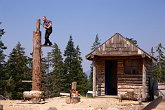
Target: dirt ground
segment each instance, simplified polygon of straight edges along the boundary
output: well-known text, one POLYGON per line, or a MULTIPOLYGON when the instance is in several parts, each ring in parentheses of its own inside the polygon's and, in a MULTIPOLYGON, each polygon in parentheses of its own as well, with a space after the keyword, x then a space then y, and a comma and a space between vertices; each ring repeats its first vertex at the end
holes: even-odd
POLYGON ((73 104, 66 104, 66 97, 54 97, 56 98, 52 98, 46 99, 46 100, 44 104, 32 104, 31 102, 27 101, 26 102, 22 102, 22 100, 0 100, 0 104, 3 105, 3 110, 141 110, 141 108, 145 106, 148 103, 144 103, 141 105, 139 105, 137 101, 122 100, 124 101, 120 102, 117 98, 111 97, 103 97, 91 98, 81 97, 81 101, 79 103, 73 104))

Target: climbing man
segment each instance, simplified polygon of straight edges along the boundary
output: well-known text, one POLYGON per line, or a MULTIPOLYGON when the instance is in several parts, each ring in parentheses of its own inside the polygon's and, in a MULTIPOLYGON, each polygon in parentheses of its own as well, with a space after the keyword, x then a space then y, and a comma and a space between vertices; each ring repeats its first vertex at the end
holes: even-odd
POLYGON ((47 20, 46 16, 43 16, 42 18, 43 22, 43 26, 46 30, 45 31, 45 43, 43 44, 44 46, 48 44, 50 47, 52 44, 52 42, 50 42, 49 37, 52 32, 52 21, 48 20, 47 20))

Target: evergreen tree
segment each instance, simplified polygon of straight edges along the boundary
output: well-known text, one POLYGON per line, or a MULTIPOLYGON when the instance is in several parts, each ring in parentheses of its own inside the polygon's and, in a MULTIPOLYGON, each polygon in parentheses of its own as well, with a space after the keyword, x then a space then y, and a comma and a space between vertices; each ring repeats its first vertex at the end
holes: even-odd
POLYGON ((79 47, 74 48, 74 43, 72 37, 71 35, 67 45, 65 52, 64 50, 65 61, 64 59, 65 73, 67 77, 66 86, 67 89, 65 90, 68 91, 71 89, 71 83, 73 82, 77 82, 77 90, 78 90, 80 94, 84 95, 86 93, 87 89, 87 77, 85 73, 83 71, 81 63, 82 63, 81 53, 79 47))
POLYGON ((164 56, 165 46, 164 48, 160 42, 156 48, 156 49, 157 54, 158 52, 157 61, 154 65, 154 76, 155 80, 157 80, 159 82, 165 82, 165 54, 164 56))
POLYGON ((76 75, 75 71, 76 73, 75 68, 74 59, 76 56, 76 51, 74 47, 74 42, 71 40, 73 40, 71 35, 70 37, 65 50, 64 52, 64 56, 66 57, 64 61, 64 65, 65 71, 64 69, 65 75, 67 79, 65 83, 65 91, 68 92, 70 91, 71 87, 71 83, 74 81, 76 81, 76 78, 75 73, 76 75))
POLYGON ((52 72, 48 74, 49 81, 48 84, 50 95, 50 97, 58 96, 60 95, 60 91, 65 91, 65 85, 64 87, 66 79, 64 72, 64 68, 63 59, 61 54, 62 54, 57 44, 55 42, 52 50, 49 54, 50 55, 50 59, 52 70, 52 72))
POLYGON ((41 85, 41 90, 45 92, 45 97, 49 97, 47 96, 48 94, 48 86, 47 86, 49 81, 48 81, 49 67, 49 56, 42 58, 41 61, 41 83, 42 87, 41 85))
POLYGON ((139 46, 137 44, 137 40, 135 40, 132 38, 128 38, 126 37, 127 40, 133 44, 137 46, 139 46))
MULTIPOLYGON (((5 32, 4 33, 4 29, 0 29, 0 94, 3 95, 4 95, 5 90, 6 82, 5 80, 7 75, 5 73, 5 60, 4 62, 5 57, 4 53, 3 53, 6 48, 4 45, 4 44, 1 39, 5 32)), ((1 25, 1 21, 0 23, 1 25)))
MULTIPOLYGON (((90 72, 88 84, 88 90, 92 90, 93 86, 93 65, 91 63, 90 67, 91 71, 90 72)), ((98 46, 99 48, 99 45, 101 44, 100 40, 101 41, 99 38, 98 33, 95 38, 95 40, 92 46, 91 47, 91 51, 95 50, 98 46)))
POLYGON ((95 49, 101 44, 98 34, 97 34, 95 38, 95 40, 92 46, 91 47, 92 52, 94 49, 95 49))
POLYGON ((5 95, 10 97, 8 98, 16 99, 20 99, 22 96, 23 91, 27 90, 31 90, 31 84, 28 83, 24 84, 23 85, 22 80, 30 80, 31 78, 31 70, 28 65, 29 65, 28 62, 29 64, 28 58, 29 57, 25 56, 25 52, 23 47, 21 47, 21 45, 18 41, 18 44, 16 46, 12 51, 9 56, 9 58, 6 65, 6 71, 8 75, 8 81, 7 79, 8 86, 8 90, 7 88, 6 93, 5 95))
POLYGON ((88 89, 87 86, 88 82, 87 84, 88 80, 87 82, 87 75, 83 72, 82 63, 81 53, 78 45, 76 48, 75 66, 75 72, 76 72, 75 76, 77 76, 77 89, 81 95, 85 95, 86 94, 88 89))

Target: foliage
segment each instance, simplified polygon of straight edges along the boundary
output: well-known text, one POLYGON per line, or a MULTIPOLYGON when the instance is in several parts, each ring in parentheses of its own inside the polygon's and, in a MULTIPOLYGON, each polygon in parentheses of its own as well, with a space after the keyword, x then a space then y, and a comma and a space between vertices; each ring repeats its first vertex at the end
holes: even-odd
POLYGON ((29 57, 25 56, 25 52, 23 47, 21 47, 21 43, 20 45, 19 41, 15 48, 14 47, 11 53, 10 52, 9 58, 6 65, 6 73, 8 76, 7 81, 6 79, 8 86, 7 84, 6 92, 5 90, 6 94, 6 95, 10 95, 8 97, 12 99, 20 99, 22 96, 23 91, 28 90, 32 89, 31 88, 31 84, 24 84, 23 85, 22 80, 30 80, 31 78, 31 72, 30 74, 31 68, 30 70, 29 66, 28 62, 29 64, 28 58, 29 57))
POLYGON ((50 93, 49 96, 50 97, 59 96, 60 92, 60 91, 64 91, 66 89, 64 88, 66 77, 65 79, 64 68, 63 59, 61 54, 62 54, 57 44, 55 43, 54 43, 52 51, 50 52, 48 56, 50 57, 50 61, 52 69, 52 72, 48 73, 48 74, 47 78, 49 79, 47 83, 48 83, 48 89, 47 89, 48 91, 46 92, 50 93))
POLYGON ((0 94, 3 95, 4 95, 5 91, 4 88, 5 90, 6 83, 6 79, 7 75, 5 73, 5 56, 4 51, 6 48, 4 45, 4 44, 1 39, 5 33, 4 30, 5 29, 0 29, 0 94))
POLYGON ((95 40, 92 46, 91 45, 91 49, 92 51, 98 47, 101 43, 100 41, 101 41, 99 38, 98 33, 95 38, 95 40))
POLYGON ((72 37, 71 35, 70 38, 67 44, 66 48, 64 52, 65 60, 64 58, 64 63, 65 71, 64 69, 65 75, 67 79, 65 83, 65 91, 69 92, 71 88, 71 83, 73 82, 77 82, 77 89, 80 93, 80 94, 84 95, 86 93, 87 89, 86 90, 87 82, 87 77, 85 73, 83 71, 81 63, 82 63, 81 53, 79 48, 78 45, 75 49, 74 44, 72 37))
POLYGON ((125 38, 133 44, 137 46, 139 46, 137 44, 137 40, 136 40, 132 38, 127 38, 127 37, 125 38))
MULTIPOLYGON (((90 67, 91 71, 90 72, 88 84, 88 90, 92 90, 93 86, 93 65, 91 63, 90 67)), ((100 42, 101 40, 99 38, 98 33, 95 38, 95 40, 92 46, 91 47, 92 52, 94 50, 98 47, 100 47, 98 46, 102 43, 100 42)))
POLYGON ((68 42, 65 50, 64 51, 64 57, 66 57, 64 60, 64 69, 65 67, 64 73, 67 79, 65 82, 65 91, 69 92, 71 88, 71 82, 74 81, 75 81, 75 76, 76 78, 74 68, 75 68, 74 65, 74 60, 73 60, 76 56, 75 57, 76 50, 75 52, 74 44, 72 40, 72 36, 70 36, 70 38, 68 42))
POLYGON ((78 86, 77 84, 77 89, 81 95, 85 95, 86 94, 88 89, 87 88, 87 76, 83 71, 82 64, 81 64, 82 62, 81 53, 78 45, 76 48, 76 54, 75 63, 75 67, 77 75, 77 82, 78 86))
POLYGON ((164 56, 165 46, 164 48, 160 42, 156 48, 156 51, 158 55, 157 55, 156 59, 157 57, 157 62, 155 62, 154 67, 154 71, 153 69, 154 75, 154 79, 158 81, 159 82, 165 82, 165 54, 164 56))
MULTIPOLYGON (((4 33, 4 29, 0 29, 0 64, 2 64, 4 63, 5 55, 3 53, 5 49, 7 49, 4 45, 4 44, 1 39, 2 38, 2 34, 3 36, 5 32, 4 33)), ((0 69, 1 71, 1 67, 0 69)), ((1 24, 1 23, 0 22, 0 24, 1 24)), ((1 66, 2 66, 3 65, 1 65, 1 66)))

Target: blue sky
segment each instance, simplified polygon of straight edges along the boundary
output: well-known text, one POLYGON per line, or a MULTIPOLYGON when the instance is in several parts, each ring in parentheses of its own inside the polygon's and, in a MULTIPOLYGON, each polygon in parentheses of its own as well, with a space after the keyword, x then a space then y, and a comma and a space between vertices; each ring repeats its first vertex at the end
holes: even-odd
MULTIPOLYGON (((47 16, 48 19, 52 20, 53 24, 53 32, 50 38, 52 42, 57 43, 62 53, 66 47, 70 35, 72 35, 75 46, 79 45, 80 49, 82 53, 83 63, 82 63, 84 71, 88 71, 91 62, 85 59, 85 55, 89 53, 92 45, 95 39, 97 32, 102 43, 116 33, 119 33, 126 37, 137 39, 139 47, 149 52, 152 46, 156 46, 158 43, 162 43, 165 47, 165 0, 0 0, 0 22, 2 22, 2 25, 0 25, 0 28, 4 28, 6 32, 2 39, 5 44, 8 48, 5 52, 7 56, 16 45, 19 40, 25 49, 27 56, 32 50, 32 34, 35 29, 35 22, 37 18, 42 18, 43 15, 47 16)), ((43 51, 48 52, 52 50, 49 48, 44 48, 43 51)), ((42 27, 42 35, 44 35, 44 30, 42 27)), ((42 42, 44 42, 44 36, 42 36, 42 42)))

